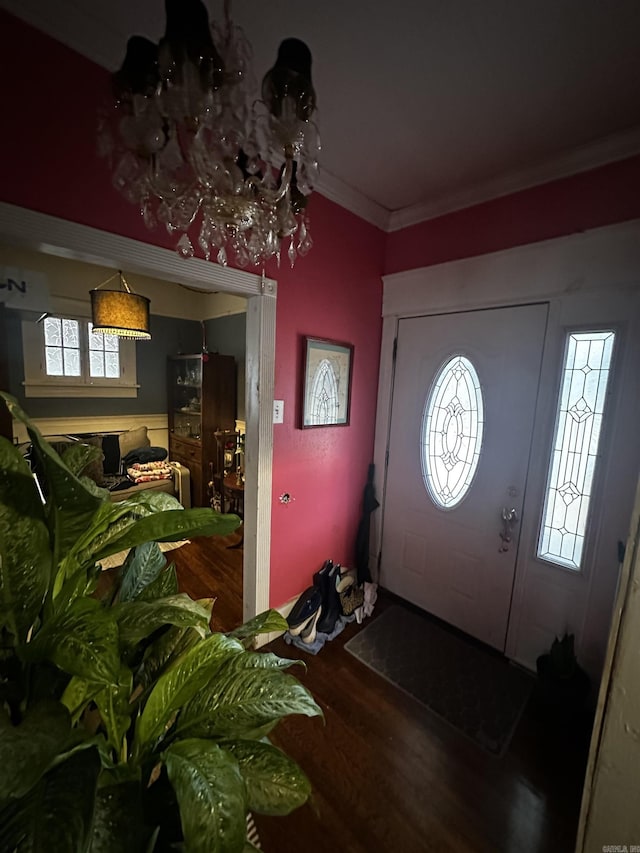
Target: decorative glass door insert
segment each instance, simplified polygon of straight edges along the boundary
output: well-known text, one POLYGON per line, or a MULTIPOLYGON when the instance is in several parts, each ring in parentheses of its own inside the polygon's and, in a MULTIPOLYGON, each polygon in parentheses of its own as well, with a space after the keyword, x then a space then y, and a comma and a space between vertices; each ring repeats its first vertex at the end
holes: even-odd
POLYGON ((484 420, 483 409, 483 399, 477 372, 470 359, 458 354, 448 360, 436 375, 425 405, 422 426, 421 456, 423 477, 428 493, 435 505, 443 509, 451 509, 461 502, 469 490, 475 474, 481 452, 484 420))

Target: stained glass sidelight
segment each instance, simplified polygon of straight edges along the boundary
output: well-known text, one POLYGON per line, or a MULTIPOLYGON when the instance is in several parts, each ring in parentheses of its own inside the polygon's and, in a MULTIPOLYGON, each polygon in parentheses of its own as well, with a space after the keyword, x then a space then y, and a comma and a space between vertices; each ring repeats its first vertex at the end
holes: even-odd
POLYGON ((422 472, 427 491, 436 506, 449 509, 460 503, 468 492, 477 468, 481 450, 484 424, 482 394, 477 373, 472 363, 463 355, 455 355, 441 368, 434 381, 425 405, 422 422, 422 472))
POLYGON ((328 359, 323 359, 318 365, 313 379, 311 395, 311 423, 316 424, 336 424, 339 405, 337 380, 333 366, 328 359))
POLYGON ((580 570, 586 532, 588 514, 606 397, 615 333, 607 330, 568 333, 560 394, 557 408, 556 423, 537 556, 543 559, 574 570, 580 570))

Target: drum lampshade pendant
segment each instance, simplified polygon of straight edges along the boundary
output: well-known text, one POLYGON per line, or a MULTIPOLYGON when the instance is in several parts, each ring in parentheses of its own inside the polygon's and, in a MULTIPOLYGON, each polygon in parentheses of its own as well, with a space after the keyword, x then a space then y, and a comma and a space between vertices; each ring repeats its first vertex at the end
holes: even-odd
POLYGON ((120 271, 102 284, 106 284, 118 275, 120 277, 121 290, 101 290, 102 285, 90 291, 92 315, 93 332, 97 334, 106 334, 142 340, 151 340, 149 329, 149 299, 132 292, 123 275, 120 271))

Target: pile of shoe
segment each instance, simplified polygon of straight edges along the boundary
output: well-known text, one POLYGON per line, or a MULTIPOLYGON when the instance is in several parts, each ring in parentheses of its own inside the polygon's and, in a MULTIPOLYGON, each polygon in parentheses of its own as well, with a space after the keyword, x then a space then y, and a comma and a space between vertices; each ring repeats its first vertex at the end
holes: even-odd
POLYGON ((313 585, 306 589, 299 598, 287 618, 289 629, 284 639, 298 646, 302 644, 315 653, 323 646, 325 642, 340 633, 346 623, 353 620, 355 609, 362 604, 363 594, 362 589, 356 585, 355 570, 345 569, 329 558, 313 576, 313 585))

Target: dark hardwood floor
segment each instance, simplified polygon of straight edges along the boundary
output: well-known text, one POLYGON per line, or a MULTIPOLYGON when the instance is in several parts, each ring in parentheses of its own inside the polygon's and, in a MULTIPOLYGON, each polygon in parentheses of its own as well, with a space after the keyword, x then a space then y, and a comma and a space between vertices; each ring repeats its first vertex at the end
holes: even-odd
POLYGON ((181 592, 187 592, 193 599, 215 598, 212 613, 212 629, 216 631, 229 631, 241 624, 243 611, 242 602, 242 579, 243 555, 242 548, 233 547, 240 541, 241 534, 237 531, 227 536, 221 537, 202 537, 166 554, 167 558, 175 563, 181 592))
MULTIPOLYGON (((323 708, 325 721, 295 717, 282 722, 271 738, 300 763, 312 782, 312 801, 285 818, 256 817, 264 853, 406 853, 573 853, 589 734, 588 720, 563 728, 550 727, 530 701, 504 757, 493 758, 419 704, 361 664, 342 647, 360 627, 353 623, 314 658, 277 640, 268 647, 282 656, 304 658, 308 671, 295 671, 323 708)), ((225 547, 237 540, 236 534, 223 540, 201 539, 172 553, 183 589, 196 597, 215 597, 214 628, 228 630, 241 622, 242 552, 225 547)), ((381 592, 373 619, 394 599, 381 592)))

